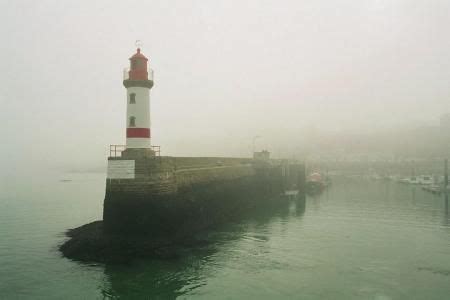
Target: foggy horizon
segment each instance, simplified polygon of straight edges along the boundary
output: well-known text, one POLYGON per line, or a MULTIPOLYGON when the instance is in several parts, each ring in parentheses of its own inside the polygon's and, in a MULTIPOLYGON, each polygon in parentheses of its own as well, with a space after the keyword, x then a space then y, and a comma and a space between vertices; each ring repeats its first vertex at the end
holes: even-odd
POLYGON ((0 30, 4 39, 1 49, 2 85, 0 97, 3 108, 0 112, 7 125, 2 129, 2 164, 8 172, 27 166, 44 166, 50 168, 69 166, 84 168, 105 165, 109 144, 125 144, 125 89, 122 84, 122 71, 129 63, 128 58, 136 51, 135 40, 143 41, 142 51, 149 59, 149 67, 155 71, 151 101, 152 144, 162 146, 162 155, 191 156, 250 156, 252 138, 258 135, 257 148, 267 148, 279 157, 296 155, 296 149, 308 142, 306 133, 312 130, 353 134, 438 125, 440 115, 450 112, 448 81, 450 74, 450 41, 447 37, 450 3, 445 1, 338 1, 331 3, 323 1, 290 1, 283 6, 271 1, 231 1, 214 3, 173 1, 169 3, 164 1, 114 3, 103 1, 84 2, 30 1, 1 2, 0 8, 3 25, 0 30))

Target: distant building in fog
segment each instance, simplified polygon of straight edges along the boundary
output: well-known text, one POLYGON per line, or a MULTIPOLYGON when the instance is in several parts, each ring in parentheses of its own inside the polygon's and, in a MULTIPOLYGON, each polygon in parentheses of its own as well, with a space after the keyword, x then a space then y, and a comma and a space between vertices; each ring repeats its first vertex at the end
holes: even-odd
POLYGON ((256 160, 266 161, 270 160, 270 152, 266 150, 263 150, 259 152, 254 152, 253 154, 253 158, 256 160))

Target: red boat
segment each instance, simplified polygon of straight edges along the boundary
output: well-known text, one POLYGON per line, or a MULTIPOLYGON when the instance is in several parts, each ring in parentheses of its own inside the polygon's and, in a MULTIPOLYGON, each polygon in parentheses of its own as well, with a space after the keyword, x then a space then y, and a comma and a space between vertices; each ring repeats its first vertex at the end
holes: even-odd
POLYGON ((314 172, 307 176, 306 183, 306 192, 309 194, 316 194, 322 192, 325 188, 327 184, 323 177, 320 173, 316 172, 314 172))

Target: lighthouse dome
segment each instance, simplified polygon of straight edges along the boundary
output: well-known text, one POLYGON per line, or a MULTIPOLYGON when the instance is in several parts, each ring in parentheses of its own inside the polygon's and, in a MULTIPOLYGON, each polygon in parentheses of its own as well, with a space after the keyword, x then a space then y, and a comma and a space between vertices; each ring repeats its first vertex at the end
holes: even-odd
POLYGON ((142 59, 147 61, 148 60, 147 57, 146 57, 141 53, 141 49, 139 48, 137 48, 137 52, 129 59, 131 60, 138 59, 142 59))
POLYGON ((147 63, 148 59, 142 54, 140 48, 137 48, 137 51, 130 59, 129 80, 138 80, 143 81, 141 80, 147 81, 148 79, 148 74, 147 63))

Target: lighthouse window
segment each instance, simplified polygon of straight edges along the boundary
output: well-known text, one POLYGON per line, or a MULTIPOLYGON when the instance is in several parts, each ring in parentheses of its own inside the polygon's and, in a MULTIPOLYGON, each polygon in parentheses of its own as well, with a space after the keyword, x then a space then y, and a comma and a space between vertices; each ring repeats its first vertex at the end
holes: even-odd
POLYGON ((136 94, 135 93, 131 93, 130 96, 130 104, 135 104, 136 102, 135 98, 136 94))
POLYGON ((133 127, 137 126, 135 124, 135 119, 137 119, 133 116, 131 116, 129 120, 129 127, 133 127))

